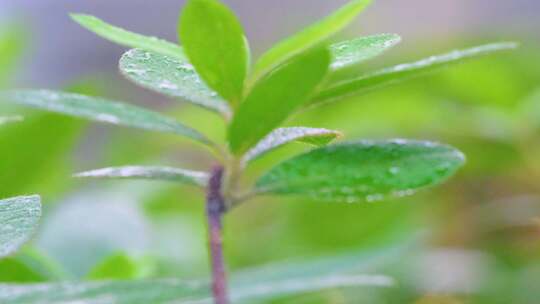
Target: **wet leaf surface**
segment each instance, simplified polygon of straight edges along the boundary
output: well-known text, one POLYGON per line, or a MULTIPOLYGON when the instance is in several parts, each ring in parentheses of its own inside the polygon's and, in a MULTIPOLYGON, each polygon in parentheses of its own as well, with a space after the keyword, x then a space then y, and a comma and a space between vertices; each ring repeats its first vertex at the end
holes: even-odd
POLYGON ((148 166, 124 166, 122 167, 112 167, 93 170, 75 174, 75 177, 82 178, 120 179, 134 179, 157 180, 171 181, 195 185, 203 187, 205 186, 208 180, 208 174, 204 172, 194 171, 170 167, 148 166))
POLYGON ((278 128, 261 140, 255 147, 248 151, 244 157, 244 162, 246 163, 258 158, 275 149, 290 142, 297 141, 317 146, 323 146, 328 144, 342 135, 340 132, 321 128, 297 127, 287 127, 285 128, 278 128))
POLYGON ((231 111, 227 103, 213 91, 202 81, 192 65, 187 60, 181 60, 171 57, 151 52, 138 49, 132 49, 124 54, 120 60, 119 67, 123 75, 137 84, 141 86, 166 95, 172 97, 180 98, 192 103, 222 114, 227 117, 231 115, 231 111))
POLYGON ((259 180, 256 185, 257 191, 278 194, 289 194, 306 195, 319 200, 351 202, 370 202, 382 200, 388 197, 398 197, 412 194, 416 191, 423 188, 441 183, 456 172, 464 164, 464 157, 462 153, 449 146, 431 142, 396 139, 398 140, 365 141, 337 144, 317 149, 283 162, 272 169, 259 180))
POLYGON ((462 50, 458 50, 442 55, 432 56, 422 60, 410 63, 406 63, 398 65, 362 75, 356 78, 345 80, 335 83, 329 85, 314 97, 310 104, 320 104, 346 97, 360 94, 391 84, 395 83, 417 76, 454 64, 459 63, 467 59, 483 56, 503 51, 515 49, 518 45, 512 42, 504 42, 484 45, 462 50))
POLYGON ((394 34, 377 34, 379 35, 366 36, 333 44, 329 47, 332 55, 332 61, 331 68, 334 70, 345 68, 374 58, 380 55, 397 44, 401 41, 401 36, 394 34))
POLYGON ((38 222, 41 216, 41 205, 39 196, 34 195, 32 196, 22 196, 0 200, 0 258, 9 255, 17 251, 21 245, 28 241, 38 226, 38 222))
POLYGON ((177 134, 188 137, 196 141, 206 144, 210 143, 208 139, 198 132, 170 118, 149 110, 128 104, 82 95, 62 92, 43 90, 19 90, 17 91, 9 91, 0 93, 0 97, 12 102, 44 110, 87 119, 111 124, 142 129, 146 130, 177 134))

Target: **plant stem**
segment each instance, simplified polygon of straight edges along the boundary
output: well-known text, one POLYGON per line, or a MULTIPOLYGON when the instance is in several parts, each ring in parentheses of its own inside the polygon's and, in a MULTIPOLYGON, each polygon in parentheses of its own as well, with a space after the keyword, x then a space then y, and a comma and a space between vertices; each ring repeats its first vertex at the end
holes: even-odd
POLYGON ((222 218, 226 210, 225 200, 222 194, 223 166, 216 166, 212 171, 207 190, 207 214, 209 234, 209 245, 211 258, 212 274, 212 288, 215 304, 228 304, 227 289, 227 284, 222 246, 222 218))

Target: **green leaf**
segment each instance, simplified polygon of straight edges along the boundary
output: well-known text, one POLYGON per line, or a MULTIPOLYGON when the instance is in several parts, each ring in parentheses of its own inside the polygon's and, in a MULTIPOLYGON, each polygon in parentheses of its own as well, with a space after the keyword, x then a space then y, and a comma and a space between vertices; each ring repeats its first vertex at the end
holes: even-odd
POLYGON ((182 11, 178 30, 187 55, 202 79, 225 99, 233 104, 238 103, 242 98, 244 83, 249 64, 249 49, 240 23, 232 11, 218 0, 189 0, 182 11))
POLYGON ((172 97, 181 98, 192 103, 222 114, 226 117, 231 117, 231 111, 227 103, 213 91, 207 87, 195 71, 193 67, 186 59, 180 60, 172 57, 138 49, 132 49, 124 54, 120 60, 119 66, 123 75, 137 84, 141 86, 172 97))
POLYGON ((134 279, 139 278, 139 270, 136 262, 131 258, 125 254, 119 253, 110 256, 94 267, 90 272, 87 277, 88 279, 93 280, 121 280, 134 279))
POLYGON ((238 109, 229 128, 230 149, 236 154, 240 154, 246 151, 283 122, 297 109, 305 103, 324 78, 328 70, 330 55, 327 49, 319 48, 295 58, 258 82, 238 109))
POLYGON ((297 127, 288 127, 284 128, 280 128, 275 130, 264 138, 254 147, 245 154, 244 161, 246 163, 258 158, 271 151, 281 146, 294 141, 298 141, 318 146, 323 146, 328 144, 342 135, 340 132, 321 128, 297 127))
POLYGON ((256 190, 261 193, 290 194, 306 195, 319 200, 353 202, 381 200, 390 197, 398 197, 412 194, 419 189, 439 184, 455 173, 457 169, 463 165, 464 157, 461 152, 449 146, 428 142, 397 139, 381 141, 363 141, 334 145, 314 150, 286 161, 276 166, 263 176, 256 184, 256 190))
POLYGON ((371 0, 353 0, 322 20, 316 23, 296 34, 280 42, 265 53, 261 57, 255 65, 253 76, 254 80, 259 78, 281 64, 294 56, 299 54, 319 44, 348 25, 361 12, 371 3, 371 0))
MULTIPOLYGON (((186 304, 209 304, 214 303, 209 294, 210 287, 204 283, 184 281, 175 278, 169 279, 92 282, 88 283, 66 283, 34 284, 18 285, 0 284, 0 299, 2 303, 19 304, 60 303, 73 303, 77 302, 92 303, 102 303, 104 299, 108 299, 106 303, 123 304, 165 304, 169 303, 186 304)), ((232 303, 255 303, 252 301, 261 301, 334 288, 356 287, 360 286, 383 287, 390 287, 393 283, 392 279, 379 275, 360 275, 349 274, 345 275, 329 275, 322 277, 305 278, 299 281, 292 279, 267 283, 263 282, 251 283, 248 288, 233 286, 230 296, 232 303)))
POLYGON ((122 167, 114 167, 106 168, 83 172, 75 174, 75 177, 84 178, 98 178, 121 179, 138 179, 171 181, 204 187, 208 180, 208 174, 204 172, 194 171, 169 167, 145 166, 126 166, 122 167))
POLYGON ((210 141, 203 135, 192 129, 172 119, 155 112, 138 107, 126 104, 83 95, 45 90, 18 90, 4 92, 0 96, 6 100, 14 102, 19 104, 62 114, 84 118, 91 120, 124 126, 142 129, 176 134, 185 136, 205 144, 210 144, 210 141))
POLYGON ((20 283, 39 282, 65 280, 66 278, 64 271, 58 264, 43 253, 32 248, 29 250, 26 248, 15 255, 1 259, 0 260, 0 282, 20 283))
POLYGON ((131 48, 137 48, 161 54, 181 60, 185 60, 185 55, 182 48, 178 45, 155 37, 146 36, 128 31, 109 24, 93 16, 81 14, 70 14, 71 18, 85 28, 103 38, 124 46, 131 48))
POLYGON ((0 125, 6 124, 9 123, 19 122, 23 120, 23 117, 21 116, 3 116, 5 117, 0 117, 0 125))
POLYGON ((40 196, 34 195, 32 196, 22 196, 0 200, 0 257, 5 257, 17 251, 23 244, 29 240, 37 227, 41 214, 40 196))
MULTIPOLYGON (((310 260, 304 260, 291 263, 278 263, 243 271, 231 276, 231 292, 230 297, 232 303, 256 303, 282 297, 336 288, 355 287, 388 287, 394 285, 394 280, 386 276, 374 274, 363 274, 364 270, 372 273, 374 269, 379 268, 401 256, 405 249, 410 250, 410 247, 402 244, 382 247, 360 252, 356 252, 310 260)), ((46 302, 57 303, 83 301, 87 303, 99 302, 106 298, 108 302, 118 304, 142 304, 151 303, 155 304, 176 303, 213 303, 210 294, 210 286, 204 282, 192 282, 175 279, 116 281, 85 283, 57 283, 33 285, 0 285, 0 302, 14 304, 34 304, 46 302)))
POLYGON ((377 35, 367 36, 337 43, 330 46, 332 57, 331 69, 336 70, 340 69, 363 62, 378 56, 401 41, 401 36, 394 34, 379 34, 377 35))
POLYGON ((336 99, 363 93, 416 76, 424 74, 449 65, 461 62, 467 59, 483 56, 497 52, 515 49, 518 45, 509 41, 508 43, 497 43, 485 45, 463 50, 458 50, 445 54, 431 57, 415 62, 402 64, 366 74, 360 76, 360 77, 331 84, 314 97, 311 104, 318 104, 328 102, 336 99))
MULTIPOLYGON (((233 279, 235 283, 240 286, 245 286, 251 283, 265 282, 269 283, 277 281, 291 280, 292 281, 301 282, 306 279, 321 278, 330 274, 341 275, 347 274, 358 275, 362 275, 366 273, 371 273, 399 261, 404 255, 409 253, 419 246, 423 235, 417 231, 412 233, 404 235, 394 236, 380 244, 372 245, 361 250, 352 250, 328 256, 321 256, 314 258, 293 259, 285 262, 277 262, 240 271, 234 274, 233 279)), ((393 279, 387 277, 385 280, 389 283, 393 279)))

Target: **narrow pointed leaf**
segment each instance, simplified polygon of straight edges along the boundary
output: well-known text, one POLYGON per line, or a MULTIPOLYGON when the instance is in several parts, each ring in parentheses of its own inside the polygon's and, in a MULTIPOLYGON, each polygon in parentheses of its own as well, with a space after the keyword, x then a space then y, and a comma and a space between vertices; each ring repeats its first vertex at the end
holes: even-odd
POLYGON ((119 66, 123 75, 137 84, 141 86, 172 97, 180 98, 192 103, 222 114, 227 117, 231 115, 231 111, 227 103, 213 91, 206 86, 187 59, 182 60, 153 52, 136 49, 132 49, 124 54, 120 60, 119 66))
POLYGON ((360 76, 360 77, 331 84, 320 92, 313 100, 311 104, 316 104, 328 102, 336 99, 364 93, 383 86, 399 82, 415 76, 419 76, 437 69, 461 62, 466 59, 478 57, 502 51, 514 49, 518 46, 516 43, 508 42, 510 43, 498 43, 485 45, 463 50, 458 50, 445 54, 431 57, 415 62, 402 64, 366 74, 360 76))
POLYGON ((319 146, 323 146, 328 144, 337 138, 341 136, 341 132, 320 128, 298 127, 287 127, 285 128, 280 128, 275 130, 260 141, 255 147, 248 151, 244 157, 244 162, 246 163, 260 157, 274 149, 293 141, 297 141, 319 146))
POLYGON ((120 179, 135 179, 158 180, 172 181, 205 187, 208 179, 208 174, 204 172, 194 171, 169 167, 147 166, 124 166, 122 167, 112 167, 99 169, 78 173, 73 176, 83 178, 97 178, 120 179))
POLYGON ((209 140, 201 134, 194 130, 172 119, 155 112, 131 105, 83 95, 45 90, 19 90, 17 91, 8 91, 0 94, 3 99, 23 105, 32 107, 44 110, 101 122, 147 130, 170 133, 181 135, 206 144, 210 144, 209 140))
MULTIPOLYGON (((210 287, 205 283, 184 281, 177 279, 155 279, 149 280, 114 281, 68 283, 30 284, 21 285, 9 284, 0 284, 0 299, 2 303, 19 304, 67 303, 78 303, 151 304, 210 304, 215 303, 209 293, 210 287)), ((305 278, 300 281, 291 279, 267 283, 263 282, 253 283, 246 287, 232 286, 230 298, 233 303, 251 304, 255 301, 265 301, 287 296, 291 296, 335 288, 358 287, 389 287, 394 284, 393 280, 387 276, 377 275, 363 275, 346 274, 342 275, 329 275, 321 277, 305 278)))
POLYGON ((301 56, 294 58, 288 63, 258 82, 238 109, 229 128, 229 135, 230 147, 234 154, 240 154, 245 152, 289 117, 292 113, 306 102, 327 73, 330 59, 329 51, 323 48, 313 50, 301 56))
POLYGON ((0 125, 5 124, 17 122, 19 122, 23 120, 23 117, 21 116, 7 116, 1 117, 0 115, 0 125))
POLYGON ((256 79, 270 71, 275 67, 283 63, 294 56, 300 54, 308 49, 317 45, 327 39, 334 34, 341 30, 353 21, 355 17, 367 7, 371 2, 371 0, 353 0, 322 20, 316 23, 296 34, 280 42, 265 53, 261 57, 256 63, 253 78, 256 79))
POLYGON ((185 51, 196 70, 209 87, 216 91, 225 99, 233 104, 239 102, 242 97, 244 82, 248 70, 249 60, 249 49, 240 23, 232 11, 218 0, 189 0, 183 10, 181 16, 178 29, 185 51))
POLYGON ((314 150, 286 161, 276 166, 267 173, 257 182, 256 187, 257 191, 278 194, 291 194, 306 195, 316 199, 332 201, 357 202, 382 200, 388 197, 409 195, 422 188, 438 184, 442 182, 455 173, 458 168, 464 163, 464 157, 462 153, 452 147, 431 142, 404 140, 399 139, 382 141, 363 141, 334 145, 314 150))
POLYGON ((367 36, 337 43, 330 46, 332 57, 331 69, 336 70, 340 69, 363 62, 378 56, 397 44, 401 41, 401 37, 395 34, 379 34, 377 35, 367 36))
MULTIPOLYGON (((392 262, 411 247, 400 244, 340 255, 300 261, 293 263, 277 263, 242 271, 231 276, 231 286, 230 299, 232 303, 250 304, 269 301, 273 299, 336 288, 358 287, 388 287, 394 285, 394 280, 386 276, 374 274, 362 274, 366 271, 373 272, 373 270, 392 262)), ((204 281, 184 281, 177 279, 154 279, 149 280, 115 281, 76 283, 59 283, 24 285, 6 284, 0 285, 0 302, 14 304, 63 303, 79 302, 90 303, 102 303, 105 298, 107 303, 124 304, 166 304, 170 303, 209 304, 213 303, 210 293, 210 285, 204 281)))
POLYGON ((38 226, 38 222, 41 216, 41 205, 39 196, 34 195, 32 196, 23 196, 0 200, 0 258, 11 254, 17 251, 21 245, 28 241, 38 226))
POLYGON ((176 59, 185 60, 185 55, 182 48, 178 45, 155 37, 146 36, 128 31, 118 27, 109 24, 96 17, 82 14, 70 14, 71 18, 85 28, 103 38, 126 47, 133 48, 137 48, 165 55, 176 59))
POLYGON ((235 283, 241 286, 251 283, 279 281, 289 279, 300 282, 305 279, 324 277, 330 274, 342 275, 343 274, 350 274, 361 275, 365 273, 371 273, 394 263, 419 245, 421 233, 412 233, 411 235, 395 237, 381 245, 372 246, 358 250, 344 252, 327 256, 322 256, 312 259, 294 259, 282 262, 276 262, 239 271, 233 277, 235 283))
MULTIPOLYGON (((258 303, 258 301, 267 301, 284 297, 299 295, 312 292, 317 292, 334 289, 343 288, 386 288, 394 286, 395 282, 393 278, 384 275, 370 274, 328 274, 320 276, 315 276, 299 278, 288 278, 267 282, 247 283, 236 288, 237 284, 232 286, 231 299, 232 303, 243 303, 245 304, 258 303)), ((205 304, 210 304, 215 303, 210 298, 196 303, 205 304)))

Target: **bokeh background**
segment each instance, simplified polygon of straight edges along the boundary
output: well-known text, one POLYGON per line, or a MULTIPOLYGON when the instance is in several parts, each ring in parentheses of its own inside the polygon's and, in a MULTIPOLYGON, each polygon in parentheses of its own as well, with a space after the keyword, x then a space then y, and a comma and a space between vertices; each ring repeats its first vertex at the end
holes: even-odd
MULTIPOLYGON (((383 56, 356 69, 361 71, 412 60, 453 49, 494 41, 520 41, 520 50, 469 62, 428 76, 298 115, 291 123, 342 130, 348 138, 420 138, 450 143, 467 154, 468 164, 446 184, 411 197, 368 204, 333 204, 294 199, 258 199, 232 212, 226 219, 226 255, 232 270, 285 260, 298 260, 409 243, 419 238, 421 245, 408 247, 372 270, 397 276, 399 287, 381 290, 338 290, 277 301, 285 303, 537 303, 540 298, 540 54, 539 20, 540 2, 533 0, 494 1, 486 0, 431 1, 427 0, 379 0, 338 38, 387 32, 401 34, 404 42, 383 56)), ((0 128, 0 198, 29 193, 42 193, 46 208, 40 232, 21 254, 0 262, 0 282, 32 282, 92 278, 96 268, 108 261, 121 261, 125 267, 109 275, 124 278, 169 277, 201 277, 208 273, 203 198, 199 191, 171 184, 123 181, 90 182, 70 179, 72 172, 108 166, 134 164, 159 164, 206 170, 213 164, 203 148, 174 137, 92 124, 66 117, 30 111, 1 103, 2 112, 23 114, 25 122, 0 128)), ((69 19, 68 12, 88 13, 135 32, 154 35, 176 41, 176 21, 184 1, 104 0, 87 1, 53 0, 0 0, 0 87, 54 88, 105 96, 164 111, 222 141, 225 128, 216 116, 190 106, 137 88, 117 74, 117 62, 124 49, 88 33, 69 19)), ((241 18, 255 56, 282 38, 338 8, 347 1, 300 0, 292 1, 226 1, 241 18)), ((278 161, 309 148, 300 144, 287 147, 257 162, 248 173, 252 178, 278 161)))

